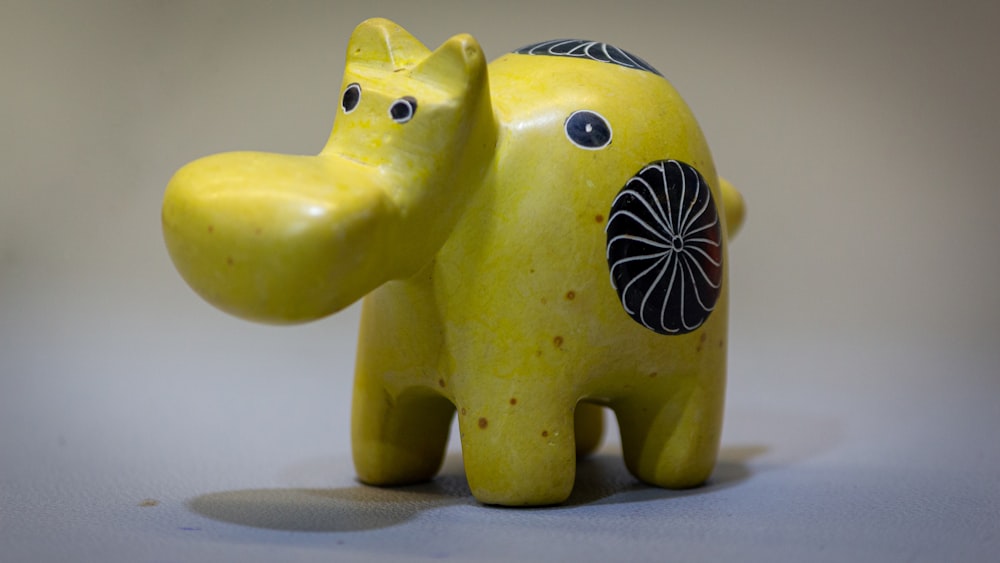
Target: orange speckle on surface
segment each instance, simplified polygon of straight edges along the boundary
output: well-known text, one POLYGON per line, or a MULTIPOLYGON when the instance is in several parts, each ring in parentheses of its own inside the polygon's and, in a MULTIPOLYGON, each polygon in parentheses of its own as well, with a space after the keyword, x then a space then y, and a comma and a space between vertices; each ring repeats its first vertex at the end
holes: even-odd
POLYGON ((548 437, 549 433, 547 430, 543 430, 541 433, 541 436, 544 437, 548 437))
POLYGON ((575 291, 571 290, 570 290, 566 293, 565 297, 567 300, 571 300, 575 299, 576 295, 575 291))
POLYGON ((253 234, 258 235, 262 234, 262 230, 260 227, 256 227, 253 234))
POLYGON ((443 388, 446 387, 446 383, 444 379, 442 378, 438 380, 438 385, 443 388))
POLYGON ((598 215, 595 215, 595 222, 600 223, 602 223, 604 220, 604 216, 600 214, 596 214, 598 215))
POLYGON ((513 397, 509 400, 510 405, 516 405, 518 401, 517 398, 513 397))
POLYGON ((657 372, 651 372, 649 375, 650 378, 656 378, 658 374, 657 372))
POLYGON ((546 305, 548 301, 547 298, 544 297, 540 299, 541 304, 546 305))
POLYGON ((488 425, 488 420, 484 417, 482 417, 478 419, 478 427, 481 429, 486 429, 488 425))
POLYGON ((227 257, 226 262, 228 266, 233 266, 234 264, 234 259, 231 257, 227 257))
POLYGON ((138 506, 143 507, 154 507, 159 505, 159 501, 155 499, 144 499, 139 502, 138 506))
POLYGON ((553 339, 553 343, 556 348, 561 348, 562 344, 563 344, 564 340, 562 336, 555 336, 553 339))
POLYGON ((463 416, 465 416, 467 413, 465 406, 460 409, 460 414, 463 416))
POLYGON ((213 233, 214 231, 214 226, 212 225, 208 225, 207 229, 208 233, 213 233))

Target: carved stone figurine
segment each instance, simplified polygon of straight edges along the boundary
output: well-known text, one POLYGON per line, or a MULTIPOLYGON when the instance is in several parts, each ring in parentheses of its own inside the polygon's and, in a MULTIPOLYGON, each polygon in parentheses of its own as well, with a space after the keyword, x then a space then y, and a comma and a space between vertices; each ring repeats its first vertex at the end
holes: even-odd
POLYGON ((352 445, 358 478, 371 485, 400 485, 432 479, 441 466, 451 420, 457 411, 465 469, 472 492, 482 503, 536 506, 564 501, 573 490, 576 457, 594 451, 602 435, 602 406, 611 408, 620 422, 622 452, 629 470, 645 483, 672 488, 694 487, 707 479, 715 464, 722 422, 727 338, 727 244, 744 217, 741 197, 717 173, 705 140, 687 105, 655 68, 627 52, 597 41, 564 40, 533 44, 487 64, 482 49, 470 35, 457 35, 432 52, 393 22, 377 18, 360 24, 350 39, 339 109, 328 143, 318 156, 299 156, 251 152, 224 153, 200 159, 180 169, 169 183, 161 211, 165 240, 176 267, 198 294, 222 310, 257 322, 296 323, 321 318, 364 298, 353 402, 352 445))

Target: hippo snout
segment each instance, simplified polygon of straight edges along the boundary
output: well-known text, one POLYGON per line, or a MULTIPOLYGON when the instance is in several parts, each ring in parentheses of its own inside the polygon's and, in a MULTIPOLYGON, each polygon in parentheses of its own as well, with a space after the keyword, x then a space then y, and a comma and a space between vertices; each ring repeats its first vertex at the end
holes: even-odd
POLYGON ((250 320, 272 323, 294 323, 315 320, 344 308, 370 291, 384 264, 369 257, 384 245, 393 228, 394 205, 378 182, 379 172, 360 163, 335 156, 303 156, 253 152, 232 152, 205 157, 180 168, 166 189, 162 211, 163 234, 170 256, 181 275, 200 296, 222 310, 250 320))

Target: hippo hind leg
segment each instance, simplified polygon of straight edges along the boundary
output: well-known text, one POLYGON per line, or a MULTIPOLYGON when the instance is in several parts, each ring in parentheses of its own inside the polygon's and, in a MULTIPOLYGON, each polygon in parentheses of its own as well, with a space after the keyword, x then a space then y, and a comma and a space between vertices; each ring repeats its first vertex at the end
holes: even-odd
POLYGON ((709 478, 715 464, 721 431, 722 403, 721 394, 699 386, 684 386, 641 396, 629 397, 615 402, 612 407, 616 414, 621 432, 623 454, 627 468, 637 478, 652 485, 673 489, 691 488, 702 484, 709 478))

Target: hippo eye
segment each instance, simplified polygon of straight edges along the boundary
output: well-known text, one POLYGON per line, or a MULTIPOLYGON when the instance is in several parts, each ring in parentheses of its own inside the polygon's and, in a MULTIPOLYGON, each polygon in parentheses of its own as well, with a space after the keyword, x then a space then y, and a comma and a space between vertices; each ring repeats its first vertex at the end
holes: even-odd
POLYGON ((352 112, 357 106, 360 100, 361 94, 361 86, 357 83, 353 83, 348 85, 344 92, 342 99, 342 107, 345 113, 348 114, 352 112))
POLYGON ((565 121, 565 131, 568 138, 573 144, 583 149, 594 150, 603 148, 610 144, 612 137, 611 126, 605 118, 596 112, 587 110, 579 110, 572 113, 565 121))
POLYGON ((417 109, 417 100, 410 96, 406 96, 397 100, 390 106, 389 113, 391 118, 398 123, 406 123, 412 119, 417 109))

